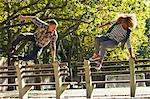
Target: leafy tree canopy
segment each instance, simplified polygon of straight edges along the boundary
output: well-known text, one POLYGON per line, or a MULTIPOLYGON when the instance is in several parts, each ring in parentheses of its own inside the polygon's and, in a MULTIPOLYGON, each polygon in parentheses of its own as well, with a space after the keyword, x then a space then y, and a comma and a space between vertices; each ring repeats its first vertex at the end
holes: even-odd
MULTIPOLYGON (((105 34, 109 27, 105 27, 101 29, 97 29, 94 27, 98 24, 101 24, 106 22, 115 20, 118 14, 127 13, 127 14, 132 13, 136 14, 138 24, 136 29, 133 31, 131 41, 133 49, 135 55, 139 55, 140 46, 148 46, 149 43, 147 35, 144 35, 147 27, 145 27, 146 23, 146 19, 150 18, 150 4, 147 2, 150 0, 1 0, 0 3, 0 48, 1 56, 5 56, 9 53, 8 49, 10 45, 10 43, 18 34, 28 32, 34 32, 36 28, 31 21, 19 21, 15 19, 20 15, 29 15, 38 17, 46 22, 50 19, 54 18, 58 21, 59 25, 58 30, 59 35, 58 44, 58 57, 62 58, 63 57, 68 61, 82 61, 91 57, 94 52, 94 37, 97 35, 105 34)), ((104 60, 109 60, 128 59, 128 51, 127 49, 123 51, 119 48, 108 52, 104 60)), ((47 51, 43 51, 42 57, 44 60, 44 56, 47 51)), ((25 49, 29 49, 26 46, 25 49)))

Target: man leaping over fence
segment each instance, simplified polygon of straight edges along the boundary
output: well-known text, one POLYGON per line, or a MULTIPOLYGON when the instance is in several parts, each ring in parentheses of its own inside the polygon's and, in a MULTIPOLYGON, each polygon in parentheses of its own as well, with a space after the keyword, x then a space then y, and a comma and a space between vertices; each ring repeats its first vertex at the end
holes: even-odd
POLYGON ((52 58, 52 62, 55 62, 56 54, 56 41, 58 37, 56 29, 57 29, 58 25, 57 21, 55 19, 51 19, 50 21, 46 23, 35 16, 23 16, 21 15, 16 19, 21 20, 31 20, 34 24, 38 26, 37 31, 34 33, 28 33, 20 34, 12 43, 11 50, 10 48, 11 52, 11 55, 13 58, 15 53, 14 53, 16 49, 16 45, 22 41, 26 41, 25 40, 33 42, 34 46, 33 45, 33 49, 30 53, 23 56, 18 56, 17 58, 20 60, 28 61, 29 60, 33 60, 37 58, 38 56, 38 52, 40 55, 40 53, 44 47, 50 43, 51 49, 52 58))

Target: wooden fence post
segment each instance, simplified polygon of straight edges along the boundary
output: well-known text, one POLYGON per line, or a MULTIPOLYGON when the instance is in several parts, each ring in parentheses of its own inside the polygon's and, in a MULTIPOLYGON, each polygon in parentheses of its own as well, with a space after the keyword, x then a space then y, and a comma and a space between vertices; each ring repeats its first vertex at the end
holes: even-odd
POLYGON ((89 60, 85 60, 84 62, 85 74, 86 88, 86 97, 89 98, 90 98, 94 87, 92 85, 91 73, 90 66, 90 61, 89 60))
POLYGON ((135 63, 134 59, 130 58, 129 60, 130 72, 130 95, 131 97, 135 97, 136 87, 136 83, 135 70, 135 63))
POLYGON ((20 61, 16 61, 14 65, 15 65, 16 69, 17 77, 18 85, 19 95, 19 99, 28 99, 28 93, 32 86, 27 86, 25 85, 25 81, 24 81, 21 67, 20 61))
POLYGON ((62 93, 65 91, 69 84, 62 84, 62 80, 60 76, 60 67, 58 63, 53 63, 54 72, 55 80, 56 96, 56 99, 60 99, 62 93))

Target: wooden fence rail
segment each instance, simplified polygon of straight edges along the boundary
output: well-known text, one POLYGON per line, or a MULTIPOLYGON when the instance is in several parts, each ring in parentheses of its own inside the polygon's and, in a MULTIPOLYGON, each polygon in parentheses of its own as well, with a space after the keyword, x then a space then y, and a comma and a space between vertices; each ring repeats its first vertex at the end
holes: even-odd
POLYGON ((56 64, 58 63, 48 64, 42 64, 26 65, 22 64, 22 61, 16 61, 14 65, 16 67, 14 68, 13 66, 9 66, 9 68, 11 68, 14 70, 9 70, 8 72, 8 67, 0 67, 0 79, 9 78, 14 78, 18 80, 15 83, 11 84, 0 84, 1 87, 8 86, 17 86, 19 93, 19 99, 28 99, 28 93, 32 87, 33 86, 51 85, 55 85, 56 93, 56 98, 59 99, 60 99, 61 95, 70 84, 74 82, 63 82, 62 78, 65 77, 67 77, 69 74, 68 64, 66 63, 56 64), (37 77, 45 77, 43 76, 54 77, 55 77, 55 81, 54 82, 42 83, 26 82, 26 79, 24 78, 28 78, 30 81, 30 78, 37 77), (11 73, 13 73, 13 75, 7 75, 11 73))
POLYGON ((10 67, 3 66, 5 67, 0 67, 0 79, 9 78, 14 78, 18 80, 14 83, 10 84, 0 84, 1 87, 8 86, 17 86, 19 93, 19 99, 28 99, 28 93, 32 87, 33 86, 51 85, 55 85, 56 94, 56 98, 59 99, 61 98, 63 92, 67 89, 70 84, 72 84, 81 85, 79 84, 85 85, 86 89, 86 97, 89 98, 92 96, 92 93, 94 89, 94 84, 105 83, 103 84, 110 83, 130 83, 130 95, 131 97, 135 97, 136 93, 136 83, 141 82, 150 82, 150 79, 140 79, 136 80, 135 77, 136 74, 143 73, 150 73, 150 69, 148 70, 144 68, 150 68, 150 59, 140 60, 135 60, 131 59, 128 61, 116 61, 104 62, 103 66, 101 70, 102 71, 97 71, 94 69, 96 64, 93 62, 88 61, 90 60, 86 60, 83 62, 77 62, 77 64, 75 65, 77 69, 77 75, 81 78, 80 81, 76 82, 63 82, 62 78, 68 77, 69 75, 69 71, 67 63, 63 63, 59 64, 55 63, 51 64, 43 64, 25 65, 21 65, 23 64, 19 61, 16 61, 14 66, 8 66, 10 67), (130 78, 129 80, 125 80, 105 81, 93 81, 92 78, 94 75, 105 75, 126 74, 130 74, 130 78), (42 77, 46 76, 55 78, 55 81, 53 82, 44 83, 26 82, 26 78, 30 79, 34 77, 40 77, 38 76, 42 77), (140 63, 142 64, 137 64, 140 63))
POLYGON ((78 71, 77 75, 81 78, 80 82, 81 80, 80 84, 85 84, 86 88, 87 96, 86 94, 87 98, 90 98, 92 96, 92 92, 94 87, 93 88, 93 84, 104 83, 104 84, 107 83, 130 83, 130 95, 131 97, 135 97, 136 89, 136 83, 139 82, 150 82, 150 79, 143 79, 137 80, 135 79, 135 75, 138 73, 150 73, 150 70, 135 70, 136 67, 136 69, 141 68, 143 68, 150 67, 150 61, 149 59, 143 60, 137 60, 131 59, 128 61, 116 61, 108 62, 104 62, 104 65, 109 64, 113 64, 113 67, 112 65, 110 66, 104 66, 102 67, 102 71, 96 71, 92 69, 96 68, 93 66, 97 63, 92 62, 91 64, 89 60, 85 60, 84 62, 79 62, 77 65, 77 73, 78 71), (124 74, 130 74, 130 79, 128 80, 124 80, 108 81, 92 81, 92 77, 96 74, 103 75, 107 75, 124 74), (142 62, 144 63, 148 62, 148 64, 143 64, 137 65, 138 62, 142 62), (127 64, 125 65, 121 64, 123 63, 127 64), (126 70, 126 69, 128 69, 130 70, 126 70), (113 70, 110 69, 115 69, 113 70), (124 71, 124 67, 125 69, 124 71), (119 64, 121 65, 118 65, 119 64), (105 71, 106 70, 108 71, 105 71))

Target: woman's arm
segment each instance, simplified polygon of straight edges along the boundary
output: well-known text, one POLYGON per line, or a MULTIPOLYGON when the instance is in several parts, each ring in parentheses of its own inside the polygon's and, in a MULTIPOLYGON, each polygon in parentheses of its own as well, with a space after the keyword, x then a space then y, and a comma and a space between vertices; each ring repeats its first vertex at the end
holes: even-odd
POLYGON ((104 24, 96 26, 98 27, 96 28, 101 28, 108 25, 112 25, 115 21, 111 22, 108 22, 104 24))
POLYGON ((130 54, 130 58, 133 58, 132 52, 132 48, 128 48, 129 54, 130 54))
POLYGON ((129 52, 130 58, 133 58, 132 47, 130 42, 130 38, 128 38, 126 44, 127 42, 127 47, 129 52))

